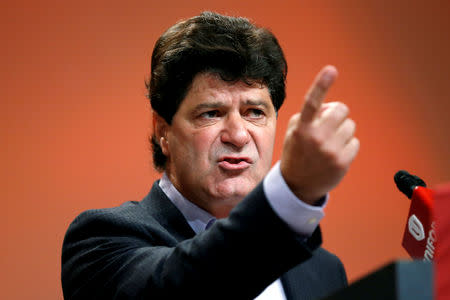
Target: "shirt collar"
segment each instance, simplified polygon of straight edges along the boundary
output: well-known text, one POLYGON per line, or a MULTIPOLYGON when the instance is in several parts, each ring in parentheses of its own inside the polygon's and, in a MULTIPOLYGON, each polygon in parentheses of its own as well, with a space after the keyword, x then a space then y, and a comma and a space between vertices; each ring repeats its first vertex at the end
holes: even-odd
POLYGON ((216 218, 204 210, 185 198, 173 185, 166 174, 164 173, 159 183, 159 186, 171 201, 180 211, 186 219, 188 223, 195 233, 198 234, 204 231, 209 228, 216 218))

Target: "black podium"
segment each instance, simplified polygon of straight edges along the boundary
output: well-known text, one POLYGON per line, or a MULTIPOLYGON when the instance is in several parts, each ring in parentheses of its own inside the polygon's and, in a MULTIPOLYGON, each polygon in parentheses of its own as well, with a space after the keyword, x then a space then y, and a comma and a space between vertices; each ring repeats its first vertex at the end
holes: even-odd
POLYGON ((433 266, 431 262, 417 261, 396 261, 385 266, 363 278, 355 282, 349 286, 324 299, 329 300, 369 299, 396 300, 433 300, 433 266))

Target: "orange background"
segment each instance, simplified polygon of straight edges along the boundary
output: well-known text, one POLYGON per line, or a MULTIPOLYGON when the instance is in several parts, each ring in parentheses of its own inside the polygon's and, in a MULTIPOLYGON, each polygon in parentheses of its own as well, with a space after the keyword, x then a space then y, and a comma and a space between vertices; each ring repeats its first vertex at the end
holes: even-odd
POLYGON ((328 97, 347 103, 358 125, 357 134, 361 141, 360 153, 342 184, 333 193, 322 224, 325 247, 341 256, 351 282, 392 259, 408 257, 400 244, 410 202, 396 190, 392 177, 397 170, 406 169, 421 176, 430 184, 450 181, 449 138, 450 1, 258 1, 254 0, 204 1, 72 1, 3 1, 0 5, 1 39, 0 64, 1 200, 0 298, 5 299, 61 299, 60 274, 61 243, 68 225, 78 213, 86 209, 115 206, 125 201, 140 199, 147 193, 153 181, 159 176, 152 168, 148 142, 151 121, 144 83, 148 77, 151 51, 158 36, 175 21, 209 10, 248 17, 257 23, 272 29, 285 51, 289 65, 287 100, 280 113, 275 158, 279 157, 282 139, 289 116, 301 107, 303 95, 318 70, 325 64, 335 64, 341 75, 328 97))

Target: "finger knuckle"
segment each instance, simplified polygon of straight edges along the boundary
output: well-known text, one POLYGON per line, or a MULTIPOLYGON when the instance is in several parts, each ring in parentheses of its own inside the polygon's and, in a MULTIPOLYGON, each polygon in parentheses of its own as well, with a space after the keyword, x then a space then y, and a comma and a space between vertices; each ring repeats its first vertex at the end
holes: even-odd
POLYGON ((353 146, 355 150, 355 152, 358 152, 360 148, 360 140, 358 138, 354 137, 352 140, 353 146))
POLYGON ((342 115, 348 115, 350 111, 349 112, 349 107, 345 104, 341 102, 336 102, 336 104, 335 109, 342 115))
POLYGON ((295 124, 299 123, 300 119, 300 113, 298 113, 294 114, 290 119, 289 122, 289 126, 291 126, 295 124))
POLYGON ((349 127, 354 128, 356 128, 356 122, 352 119, 348 118, 346 122, 347 122, 349 127))
POLYGON ((341 155, 342 156, 338 156, 335 162, 335 167, 338 169, 343 170, 347 168, 348 164, 348 160, 345 156, 341 155))
POLYGON ((321 149, 322 154, 326 160, 327 161, 331 162, 333 165, 338 159, 338 154, 336 150, 336 149, 333 148, 328 146, 323 146, 321 149))
MULTIPOLYGON (((309 136, 309 141, 315 146, 321 148, 323 148, 324 143, 325 145, 326 140, 325 136, 322 134, 315 132, 315 133, 309 136)), ((325 148, 324 150, 326 150, 323 152, 328 152, 328 149, 325 148)))
POLYGON ((343 129, 345 133, 349 135, 349 136, 353 136, 354 133, 356 129, 356 124, 353 120, 349 119, 348 118, 345 122, 343 129))

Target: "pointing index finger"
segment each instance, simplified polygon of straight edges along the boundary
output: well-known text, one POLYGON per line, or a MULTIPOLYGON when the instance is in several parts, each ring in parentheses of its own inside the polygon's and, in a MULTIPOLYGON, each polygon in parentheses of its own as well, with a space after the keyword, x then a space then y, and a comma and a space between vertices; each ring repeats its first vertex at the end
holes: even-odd
POLYGON ((305 96, 305 101, 302 109, 300 121, 303 122, 308 123, 312 121, 320 110, 321 105, 326 94, 338 75, 337 69, 333 66, 330 65, 326 66, 319 72, 310 88, 305 96))

